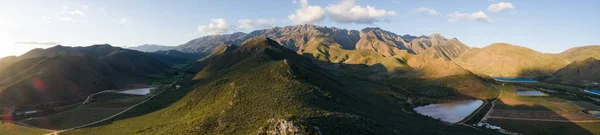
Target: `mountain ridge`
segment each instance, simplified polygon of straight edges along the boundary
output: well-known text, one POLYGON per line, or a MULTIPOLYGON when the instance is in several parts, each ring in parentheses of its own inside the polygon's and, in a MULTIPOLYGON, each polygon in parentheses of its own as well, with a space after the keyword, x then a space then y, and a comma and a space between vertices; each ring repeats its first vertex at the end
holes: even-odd
POLYGON ((181 51, 188 52, 210 53, 220 46, 224 46, 228 44, 234 44, 238 45, 249 39, 259 37, 267 37, 276 41, 282 45, 300 53, 307 51, 312 51, 320 46, 337 46, 343 49, 351 50, 364 49, 374 50, 384 56, 392 56, 407 51, 411 53, 419 55, 427 51, 427 55, 432 57, 450 60, 456 57, 461 53, 469 48, 455 38, 449 40, 439 34, 433 34, 429 36, 421 36, 419 37, 407 35, 398 35, 392 32, 386 31, 379 28, 366 28, 362 30, 350 30, 331 27, 312 25, 306 25, 276 27, 268 29, 256 30, 249 33, 238 32, 230 34, 214 35, 204 36, 190 41, 182 45, 177 46, 176 49, 181 51), (436 46, 447 46, 445 47, 434 47, 436 46), (408 39, 403 39, 404 36, 408 39))

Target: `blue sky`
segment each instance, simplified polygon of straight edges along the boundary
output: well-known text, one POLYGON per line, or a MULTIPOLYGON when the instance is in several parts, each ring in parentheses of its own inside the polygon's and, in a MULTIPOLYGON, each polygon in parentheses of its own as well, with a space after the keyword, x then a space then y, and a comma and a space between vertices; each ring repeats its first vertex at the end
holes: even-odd
POLYGON ((43 1, 13 0, 0 3, 0 56, 17 55, 35 47, 48 47, 52 44, 59 43, 65 45, 76 46, 107 43, 119 46, 134 46, 145 44, 179 45, 198 37, 209 34, 230 33, 240 31, 245 32, 275 26, 284 26, 308 23, 320 25, 359 30, 366 27, 379 27, 398 34, 425 35, 439 33, 449 38, 455 37, 471 47, 483 47, 495 42, 504 42, 528 47, 542 52, 555 53, 575 46, 600 45, 600 9, 596 9, 600 1, 588 0, 509 0, 505 1, 493 0, 467 0, 457 1, 435 0, 279 0, 237 0, 205 0, 183 1, 142 0, 68 1, 43 1), (312 11, 298 14, 297 10, 312 11))

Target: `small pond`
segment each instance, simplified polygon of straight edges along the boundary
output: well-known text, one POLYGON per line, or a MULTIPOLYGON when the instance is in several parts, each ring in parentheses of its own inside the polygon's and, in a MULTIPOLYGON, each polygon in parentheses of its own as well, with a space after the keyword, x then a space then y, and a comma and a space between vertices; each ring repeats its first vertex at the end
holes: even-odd
POLYGON ((464 100, 462 101, 456 101, 447 103, 433 104, 418 107, 414 108, 415 111, 421 114, 445 121, 447 122, 454 123, 458 122, 462 120, 469 115, 483 104, 483 101, 479 100, 464 100))
POLYGON ((493 79, 497 81, 508 82, 525 82, 523 83, 537 82, 536 80, 525 78, 505 78, 501 77, 499 78, 495 78, 493 79))
POLYGON ((136 89, 133 89, 129 90, 119 91, 118 93, 126 94, 137 95, 145 95, 149 94, 151 89, 154 89, 152 88, 140 88, 136 89))
POLYGON ((540 91, 534 90, 519 90, 515 93, 519 96, 546 96, 548 95, 540 91))

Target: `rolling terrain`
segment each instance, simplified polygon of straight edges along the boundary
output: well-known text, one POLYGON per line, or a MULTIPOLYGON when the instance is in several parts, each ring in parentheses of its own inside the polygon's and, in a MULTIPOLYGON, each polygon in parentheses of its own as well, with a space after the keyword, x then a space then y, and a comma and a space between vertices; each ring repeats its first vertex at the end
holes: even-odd
MULTIPOLYGON (((139 117, 128 118, 95 126, 69 131, 63 134, 216 134, 291 134, 295 133, 310 134, 342 134, 346 133, 367 134, 495 134, 457 125, 447 125, 432 119, 406 112, 402 108, 410 107, 407 101, 408 95, 401 89, 378 84, 337 73, 328 72, 294 51, 280 45, 276 41, 265 38, 256 38, 245 42, 239 48, 216 55, 214 60, 209 62, 205 68, 194 77, 196 83, 183 98, 164 108, 147 114, 136 115, 128 114, 139 117)), ((153 102, 159 102, 164 98, 159 97, 144 106, 152 108, 153 102)), ((172 91, 163 96, 174 93, 180 93, 185 91, 172 91)))
POLYGON ((157 55, 110 46, 111 45, 96 45, 85 47, 73 47, 57 46, 45 49, 35 49, 17 57, 9 57, 2 59, 3 62, 8 63, 4 70, 0 70, 0 90, 0 105, 7 106, 34 108, 46 105, 57 105, 73 103, 86 98, 90 94, 103 90, 122 88, 129 84, 133 83, 146 82, 149 75, 163 73, 172 70, 172 65, 167 62, 182 61, 192 61, 193 58, 182 58, 184 54, 166 53, 157 55))

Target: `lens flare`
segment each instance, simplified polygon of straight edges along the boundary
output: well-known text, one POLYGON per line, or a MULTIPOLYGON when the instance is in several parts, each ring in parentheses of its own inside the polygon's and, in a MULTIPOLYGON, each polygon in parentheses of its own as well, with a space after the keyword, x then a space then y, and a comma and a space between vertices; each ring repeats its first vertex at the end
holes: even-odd
POLYGON ((46 88, 44 82, 40 79, 38 78, 40 77, 34 77, 32 80, 33 85, 35 89, 41 92, 45 92, 46 90, 46 88))

